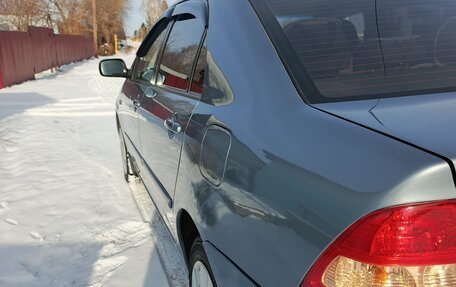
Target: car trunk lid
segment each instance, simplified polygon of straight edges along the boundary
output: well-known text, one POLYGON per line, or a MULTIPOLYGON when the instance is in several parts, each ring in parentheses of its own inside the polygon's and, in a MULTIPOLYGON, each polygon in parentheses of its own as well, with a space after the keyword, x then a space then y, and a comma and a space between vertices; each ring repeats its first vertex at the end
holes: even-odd
POLYGON ((367 100, 321 104, 316 105, 314 107, 356 123, 389 135, 425 150, 445 158, 456 165, 456 93, 443 93, 418 96, 387 98, 372 100, 367 100))

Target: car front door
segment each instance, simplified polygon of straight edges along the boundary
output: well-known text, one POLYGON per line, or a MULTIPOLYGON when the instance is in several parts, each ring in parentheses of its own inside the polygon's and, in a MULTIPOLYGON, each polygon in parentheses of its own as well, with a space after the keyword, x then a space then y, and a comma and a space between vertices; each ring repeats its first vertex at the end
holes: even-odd
POLYGON ((167 36, 172 23, 170 19, 164 18, 158 22, 151 33, 143 44, 134 63, 131 76, 125 83, 122 92, 123 109, 122 114, 127 144, 129 148, 130 152, 135 151, 133 157, 137 164, 141 163, 141 158, 136 158, 135 155, 140 153, 140 148, 139 125, 138 114, 141 102, 148 94, 148 92, 154 80, 155 68, 163 45, 167 36), (144 51, 140 52, 142 48, 144 51))
MULTIPOLYGON (((203 36, 205 31, 205 24, 203 20, 192 14, 186 13, 173 15, 171 28, 166 43, 162 49, 161 57, 156 69, 155 79, 143 98, 139 112, 139 128, 141 151, 144 161, 142 178, 147 188, 164 219, 169 224, 172 219, 171 211, 177 174, 179 166, 180 155, 186 127, 195 108, 199 101, 199 96, 191 91, 191 80, 196 66, 196 62, 201 50, 203 36)), ((178 11, 186 10, 182 8, 178 11)))
POLYGON ((139 135, 137 107, 141 99, 142 93, 142 87, 133 81, 129 79, 127 79, 124 84, 121 97, 120 97, 118 113, 125 142, 128 147, 129 151, 138 151, 139 143, 139 135))

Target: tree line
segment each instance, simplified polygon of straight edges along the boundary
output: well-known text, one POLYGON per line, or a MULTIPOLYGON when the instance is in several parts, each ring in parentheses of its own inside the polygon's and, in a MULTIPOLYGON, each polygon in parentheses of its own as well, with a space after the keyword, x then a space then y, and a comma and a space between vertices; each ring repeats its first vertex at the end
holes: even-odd
MULTIPOLYGON (((60 34, 84 35, 91 36, 93 32, 92 9, 92 0, 0 0, 0 16, 7 20, 12 27, 16 30, 23 31, 27 31, 28 26, 44 26, 52 28, 57 28, 60 34)), ((124 17, 127 12, 128 6, 128 0, 96 0, 97 16, 98 38, 99 44, 107 43, 112 45, 113 39, 113 35, 117 34, 121 39, 126 37, 123 25, 124 17)))
POLYGON ((164 0, 143 0, 142 7, 145 14, 145 22, 141 24, 141 25, 138 29, 134 31, 133 39, 137 41, 141 41, 145 38, 147 34, 154 24, 166 9, 168 9, 168 3, 164 0))

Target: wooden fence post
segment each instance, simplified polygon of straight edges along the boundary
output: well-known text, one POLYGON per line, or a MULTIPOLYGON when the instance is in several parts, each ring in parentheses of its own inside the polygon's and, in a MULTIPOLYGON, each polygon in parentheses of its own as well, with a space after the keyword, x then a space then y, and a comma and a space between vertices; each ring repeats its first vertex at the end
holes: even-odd
POLYGON ((4 88, 5 86, 5 84, 3 74, 3 68, 2 51, 2 47, 1 47, 2 45, 0 40, 0 90, 4 88))

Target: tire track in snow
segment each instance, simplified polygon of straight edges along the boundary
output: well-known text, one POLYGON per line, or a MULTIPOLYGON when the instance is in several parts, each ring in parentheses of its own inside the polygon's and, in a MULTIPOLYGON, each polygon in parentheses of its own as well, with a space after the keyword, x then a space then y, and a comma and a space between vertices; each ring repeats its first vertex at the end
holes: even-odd
POLYGON ((144 221, 150 224, 154 232, 154 236, 156 239, 159 255, 166 273, 167 273, 170 286, 177 287, 184 287, 188 286, 188 274, 186 268, 182 268, 186 265, 172 238, 158 214, 156 209, 147 191, 140 180, 136 179, 129 184, 130 190, 139 210, 144 221))
POLYGON ((90 278, 88 286, 91 287, 101 287, 111 278, 114 272, 125 264, 128 260, 128 258, 120 255, 130 249, 141 246, 151 240, 151 230, 148 224, 141 222, 127 222, 96 236, 96 241, 103 245, 99 253, 99 258, 93 265, 93 273, 90 278))

